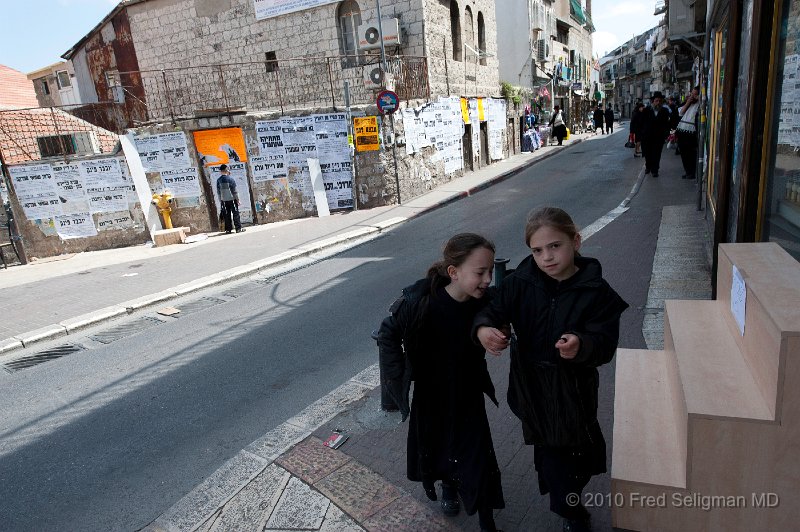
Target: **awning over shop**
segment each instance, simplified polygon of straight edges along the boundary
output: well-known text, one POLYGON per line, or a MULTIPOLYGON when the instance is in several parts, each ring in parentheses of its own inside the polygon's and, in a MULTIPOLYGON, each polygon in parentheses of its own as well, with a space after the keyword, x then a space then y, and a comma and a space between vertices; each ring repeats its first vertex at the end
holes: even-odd
POLYGON ((581 24, 586 24, 586 17, 584 12, 582 8, 580 0, 570 0, 570 14, 576 18, 581 24))

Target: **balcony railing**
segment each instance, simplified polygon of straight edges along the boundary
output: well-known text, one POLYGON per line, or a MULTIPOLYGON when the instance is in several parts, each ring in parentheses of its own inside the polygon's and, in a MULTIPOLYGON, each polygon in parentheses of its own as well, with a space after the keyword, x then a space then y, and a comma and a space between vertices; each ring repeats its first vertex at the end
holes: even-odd
MULTIPOLYGON (((375 102, 375 93, 383 84, 382 68, 377 58, 366 59, 362 56, 338 56, 321 58, 301 58, 157 70, 123 72, 109 76, 110 82, 120 88, 127 104, 129 99, 135 102, 140 111, 136 120, 139 124, 169 119, 173 120, 236 112, 271 111, 285 111, 315 108, 344 108, 344 84, 348 81, 351 106, 375 102)), ((389 73, 395 84, 394 90, 404 100, 430 97, 426 57, 397 56, 387 59, 389 73)))

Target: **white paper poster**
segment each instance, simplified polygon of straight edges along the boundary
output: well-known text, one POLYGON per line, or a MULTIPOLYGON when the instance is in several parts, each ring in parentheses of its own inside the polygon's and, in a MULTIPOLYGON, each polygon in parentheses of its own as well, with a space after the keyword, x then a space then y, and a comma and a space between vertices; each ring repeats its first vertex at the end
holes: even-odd
POLYGON ((55 193, 52 167, 48 164, 37 164, 33 165, 9 166, 8 168, 12 183, 17 196, 26 195, 37 194, 49 192, 55 193))
POLYGON ((339 113, 333 114, 314 115, 315 122, 314 126, 318 156, 329 209, 353 208, 353 194, 352 189, 353 177, 347 129, 347 115, 339 113))
POLYGON ((156 172, 161 170, 162 166, 162 160, 158 136, 148 136, 144 137, 134 137, 136 148, 141 160, 145 172, 156 172))
POLYGON ((285 154, 272 154, 274 155, 252 156, 248 159, 251 167, 251 174, 254 182, 261 182, 276 179, 282 179, 287 177, 287 174, 284 161, 285 159, 285 154))
POLYGON ((162 169, 183 169, 191 166, 191 162, 188 153, 188 149, 185 134, 183 131, 179 132, 166 133, 157 135, 160 145, 162 169))
POLYGON ((86 212, 89 210, 88 202, 86 192, 80 172, 77 164, 55 164, 52 166, 56 192, 61 203, 61 209, 64 214, 74 214, 86 212))
POLYGON ((78 164, 80 174, 87 188, 110 187, 119 187, 127 185, 122 175, 119 162, 116 158, 107 158, 105 159, 97 159, 85 161, 80 161, 78 164))
POLYGON ((275 154, 285 154, 283 142, 283 120, 273 120, 271 121, 257 121, 255 123, 259 148, 259 154, 263 156, 275 154))
POLYGON ((737 267, 733 264, 732 269, 731 302, 730 300, 731 312, 734 317, 741 335, 744 336, 745 330, 746 306, 746 284, 744 279, 737 267))
POLYGON ((95 225, 89 212, 80 213, 58 216, 54 220, 57 233, 62 239, 84 238, 98 235, 95 225))
POLYGON ((87 193, 89 209, 92 214, 98 213, 124 211, 128 211, 128 193, 125 187, 99 187, 95 188, 87 188, 87 193))
POLYGON ((62 214, 61 203, 55 192, 43 192, 41 193, 25 194, 17 195, 26 217, 30 220, 51 218, 62 214))
POLYGON ((99 231, 116 230, 129 228, 134 225, 133 220, 129 212, 128 213, 122 212, 115 213, 102 213, 97 215, 97 227, 99 231))
POLYGON ((163 170, 161 174, 162 183, 165 189, 172 193, 173 197, 199 197, 201 193, 198 177, 197 168, 183 168, 185 169, 163 170))
POLYGON ((140 137, 135 137, 135 144, 144 168, 146 172, 159 172, 163 170, 187 168, 192 165, 188 152, 188 148, 185 133, 181 131, 140 137))

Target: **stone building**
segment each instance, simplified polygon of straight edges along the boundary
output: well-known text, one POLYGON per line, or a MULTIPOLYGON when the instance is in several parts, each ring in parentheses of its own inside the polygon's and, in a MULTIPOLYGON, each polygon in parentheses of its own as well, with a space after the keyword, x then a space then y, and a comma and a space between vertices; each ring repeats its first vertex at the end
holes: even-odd
POLYGON ((81 103, 79 90, 76 85, 74 69, 70 62, 62 61, 26 74, 27 78, 32 81, 38 102, 40 107, 46 107, 76 105, 81 103))
MULTIPOLYGON (((198 111, 233 110, 250 111, 330 106, 343 107, 343 83, 348 81, 351 101, 361 104, 374 100, 374 90, 387 84, 380 71, 380 48, 374 35, 378 20, 375 2, 318 0, 302 4, 308 8, 282 12, 263 6, 263 0, 183 0, 123 0, 94 29, 62 56, 75 64, 77 81, 86 102, 114 100, 125 103, 134 123, 193 115, 198 111)), ((381 6, 389 74, 399 90, 412 86, 409 96, 468 95, 492 96, 498 93, 495 15, 494 1, 486 0, 382 0, 381 6)))
POLYGON ((592 57, 592 35, 594 28, 591 19, 591 0, 584 3, 579 0, 508 0, 497 14, 499 72, 501 80, 509 83, 536 97, 541 87, 547 87, 554 98, 548 99, 543 109, 545 117, 554 104, 566 109, 568 114, 579 111, 585 101, 591 98, 594 88, 591 83, 592 57))

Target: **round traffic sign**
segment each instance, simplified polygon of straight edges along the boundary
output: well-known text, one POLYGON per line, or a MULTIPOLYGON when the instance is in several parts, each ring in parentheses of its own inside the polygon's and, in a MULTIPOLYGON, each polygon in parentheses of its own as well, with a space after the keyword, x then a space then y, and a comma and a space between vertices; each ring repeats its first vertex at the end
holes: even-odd
POLYGON ((398 110, 400 101, 398 96, 395 92, 388 90, 384 90, 379 93, 376 101, 379 112, 384 115, 393 113, 398 110))

